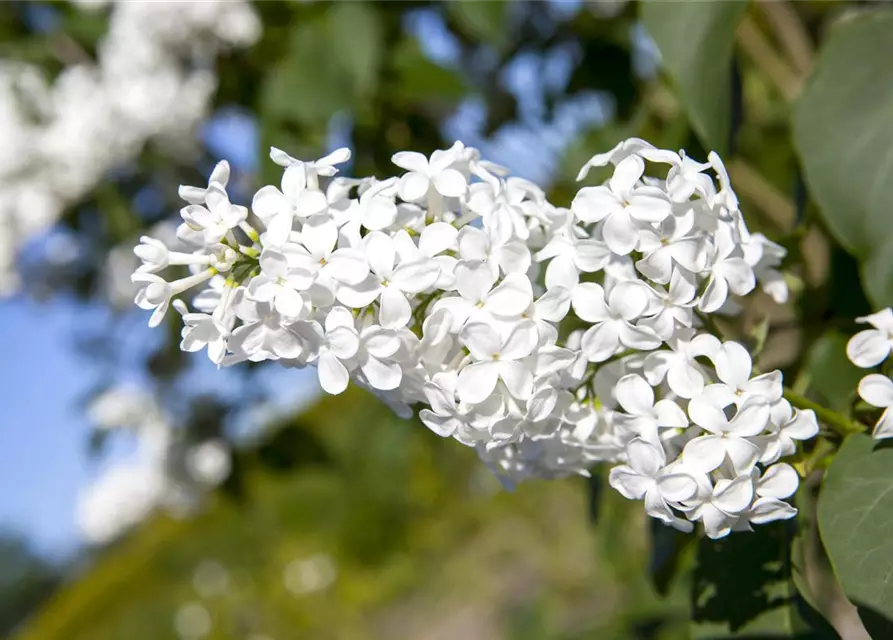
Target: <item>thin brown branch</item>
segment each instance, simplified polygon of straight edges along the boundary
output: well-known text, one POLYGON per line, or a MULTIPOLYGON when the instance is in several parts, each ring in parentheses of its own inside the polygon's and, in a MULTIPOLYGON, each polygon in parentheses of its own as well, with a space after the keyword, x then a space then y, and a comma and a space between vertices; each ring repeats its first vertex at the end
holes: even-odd
POLYGON ((787 102, 791 102, 799 95, 803 82, 801 75, 777 52, 772 44, 750 15, 745 15, 739 24, 736 33, 736 40, 743 51, 760 69, 781 94, 787 102))
POLYGON ((812 40, 803 23, 792 4, 785 0, 760 0, 758 5, 761 9, 774 33, 776 41, 784 50, 789 60, 803 78, 811 72, 814 62, 815 52, 812 40))
POLYGON ((796 212, 793 202, 779 189, 742 158, 734 158, 726 163, 730 177, 736 191, 751 201, 765 213, 770 222, 782 231, 789 231, 795 226, 796 212))

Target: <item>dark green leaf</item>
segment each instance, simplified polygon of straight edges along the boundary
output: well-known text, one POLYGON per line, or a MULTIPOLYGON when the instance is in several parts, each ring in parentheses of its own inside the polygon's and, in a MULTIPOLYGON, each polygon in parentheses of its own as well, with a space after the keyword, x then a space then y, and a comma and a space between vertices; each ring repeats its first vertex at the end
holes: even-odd
POLYGON ((810 629, 799 613, 799 609, 806 606, 798 596, 792 582, 790 558, 791 526, 789 522, 760 526, 752 533, 737 533, 716 542, 703 537, 699 544, 692 588, 692 637, 696 639, 718 638, 796 638, 801 640, 823 638, 822 633, 810 629))
POLYGON ((849 337, 836 331, 828 331, 813 344, 806 358, 805 371, 809 377, 809 388, 819 394, 828 407, 836 411, 847 411, 850 406, 852 395, 859 381, 864 373, 849 361, 846 355, 846 347, 849 337))
POLYGON ((642 3, 641 10, 645 26, 660 50, 662 63, 675 85, 680 100, 686 110, 693 127, 705 146, 723 153, 728 147, 731 122, 731 78, 733 47, 735 29, 747 6, 747 2, 679 2, 653 1, 642 3))
POLYGON ((818 504, 818 514, 820 533, 832 563, 847 596, 851 601, 881 617, 893 618, 893 546, 891 542, 891 526, 893 522, 893 449, 878 442, 866 435, 856 434, 848 437, 828 469, 818 504))
POLYGON ((893 56, 893 11, 886 10, 850 19, 834 28, 823 48, 814 73, 799 102, 794 117, 794 140, 805 171, 806 182, 818 202, 828 227, 845 248, 862 261, 863 280, 870 297, 877 306, 893 304, 893 219, 888 205, 893 199, 893 127, 890 122, 893 111, 893 66, 889 62, 893 56))

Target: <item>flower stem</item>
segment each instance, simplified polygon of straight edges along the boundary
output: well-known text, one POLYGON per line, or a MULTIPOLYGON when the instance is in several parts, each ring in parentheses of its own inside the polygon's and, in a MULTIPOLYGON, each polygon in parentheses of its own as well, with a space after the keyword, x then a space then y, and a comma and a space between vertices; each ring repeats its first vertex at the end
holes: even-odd
POLYGON ((859 423, 849 419, 837 412, 822 406, 795 392, 791 389, 785 386, 783 395, 793 406, 799 409, 806 409, 814 411, 819 421, 826 424, 839 434, 845 437, 852 433, 864 432, 865 428, 859 423))

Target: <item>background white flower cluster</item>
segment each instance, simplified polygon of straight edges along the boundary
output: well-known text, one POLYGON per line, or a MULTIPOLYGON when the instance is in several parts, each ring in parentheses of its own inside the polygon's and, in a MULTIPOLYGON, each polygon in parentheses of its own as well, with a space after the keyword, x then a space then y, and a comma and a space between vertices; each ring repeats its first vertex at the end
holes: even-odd
POLYGON ((757 375, 746 347, 708 332, 714 313, 734 314, 740 309, 733 297, 747 295, 759 284, 779 302, 788 294, 778 267, 785 251, 761 235, 748 232, 722 161, 713 153, 705 164, 632 138, 591 159, 578 176, 583 181, 595 167, 613 170, 603 185, 582 187, 568 209, 552 205, 540 188, 481 158, 478 151, 459 142, 428 157, 414 152, 397 152, 392 161, 405 172, 385 180, 337 177, 337 165, 350 159, 346 148, 313 162, 303 162, 274 147, 270 157, 284 169, 280 185, 261 187, 248 208, 231 203, 227 194, 228 164, 220 162, 205 188, 185 187, 176 247, 146 236, 134 250, 143 263, 132 278, 140 287, 135 303, 152 312, 151 325, 159 324, 171 305, 183 315, 182 349, 206 352, 218 365, 273 359, 289 366, 315 365, 323 390, 336 395, 353 379, 407 418, 421 404, 420 419, 434 432, 473 447, 505 484, 584 473, 596 462, 614 462, 610 484, 627 498, 643 500, 648 514, 684 531, 700 520, 711 538, 797 513, 785 500, 798 488, 798 473, 781 459, 819 431, 813 411, 795 411, 784 397, 780 371, 757 375), (167 280, 159 274, 170 266, 187 269, 179 279, 167 280), (197 286, 190 310, 181 296, 197 286))
POLYGON ((77 506, 77 523, 85 539, 92 544, 104 544, 118 537, 159 507, 175 515, 189 512, 198 505, 203 495, 228 477, 232 466, 230 450, 225 441, 215 438, 197 442, 188 442, 153 395, 135 388, 120 386, 112 388, 97 396, 89 406, 90 418, 103 433, 130 431, 137 439, 135 458, 120 461, 108 466, 80 495, 77 506))
POLYGON ((50 83, 39 66, 12 60, 0 61, 0 130, 4 144, 0 146, 0 296, 14 292, 19 285, 14 266, 17 254, 23 244, 55 223, 66 209, 93 190, 110 170, 128 164, 151 142, 175 155, 189 151, 195 143, 197 126, 204 120, 217 84, 214 63, 220 48, 250 45, 259 38, 261 25, 249 3, 239 0, 224 2, 75 2, 86 10, 98 10, 111 3, 108 31, 98 44, 95 60, 72 41, 63 42, 64 68, 50 83))

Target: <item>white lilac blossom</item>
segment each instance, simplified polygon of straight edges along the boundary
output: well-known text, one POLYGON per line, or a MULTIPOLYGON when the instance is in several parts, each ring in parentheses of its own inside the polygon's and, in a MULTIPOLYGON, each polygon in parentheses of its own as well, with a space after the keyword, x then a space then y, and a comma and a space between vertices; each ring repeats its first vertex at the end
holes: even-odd
POLYGON ((163 243, 145 237, 135 251, 143 262, 132 278, 141 285, 136 303, 153 311, 151 323, 157 324, 171 305, 183 315, 183 349, 206 350, 210 359, 222 367, 244 361, 278 360, 287 367, 316 366, 323 390, 337 395, 352 381, 377 394, 402 417, 418 411, 421 422, 435 433, 472 447, 508 487, 526 479, 585 475, 598 462, 614 464, 610 484, 628 498, 644 500, 646 513, 684 531, 700 521, 711 538, 795 514, 785 500, 797 487, 797 474, 779 460, 796 452, 796 441, 813 437, 819 428, 812 410, 794 410, 783 396, 781 372, 757 373, 745 347, 710 333, 709 313, 735 313, 735 300, 761 284, 779 301, 788 294, 778 267, 784 251, 758 234, 749 234, 721 160, 713 153, 705 164, 634 138, 590 160, 579 175, 582 181, 591 167, 613 165, 613 174, 604 185, 583 186, 568 209, 551 204, 538 186, 510 176, 461 142, 427 157, 410 151, 394 154, 397 174, 383 180, 338 177, 336 165, 350 158, 346 148, 315 162, 301 162, 274 148, 270 157, 285 168, 280 186, 263 186, 252 199, 252 219, 226 196, 226 167, 220 164, 205 187, 181 189, 186 202, 176 238, 190 248, 167 252, 163 243))
POLYGON ((120 536, 159 508, 178 513, 198 505, 203 494, 223 482, 230 474, 232 461, 229 447, 222 439, 211 439, 196 443, 187 441, 153 394, 133 387, 120 386, 111 388, 95 397, 89 405, 88 412, 96 427, 105 431, 128 430, 136 436, 138 447, 133 455, 104 467, 96 479, 81 492, 76 507, 76 520, 82 536, 90 544, 104 544, 120 536))
MULTIPOLYGON (((893 349, 893 310, 886 308, 878 312, 864 317, 856 318, 856 322, 869 325, 874 328, 864 330, 854 335, 849 341, 846 349, 849 360, 858 367, 866 369, 873 368, 887 361, 893 349)), ((878 439, 893 438, 893 413, 889 409, 893 404, 893 382, 888 376, 881 373, 873 373, 864 377, 857 386, 858 396, 870 405, 884 410, 876 422, 872 435, 878 439)))
POLYGON ((95 11, 98 6, 109 4, 107 30, 97 42, 95 54, 73 48, 71 59, 51 82, 37 65, 7 60, 0 62, 0 220, 0 297, 15 292, 19 283, 14 261, 20 247, 52 226, 68 206, 84 199, 113 169, 130 164, 149 143, 173 157, 188 159, 197 149, 198 131, 208 112, 217 84, 215 61, 221 51, 253 44, 260 36, 261 24, 251 4, 242 0, 202 2, 108 2, 104 0, 76 0, 72 3, 84 11, 95 11))

